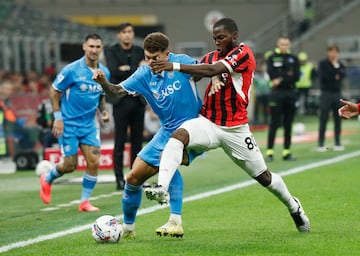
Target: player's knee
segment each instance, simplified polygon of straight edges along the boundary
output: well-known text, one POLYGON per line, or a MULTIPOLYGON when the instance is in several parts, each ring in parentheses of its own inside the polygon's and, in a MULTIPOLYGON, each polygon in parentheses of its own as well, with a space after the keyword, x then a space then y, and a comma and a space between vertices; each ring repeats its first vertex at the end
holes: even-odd
POLYGON ((73 162, 64 162, 63 166, 62 166, 63 168, 62 169, 63 173, 69 173, 73 172, 76 168, 77 167, 76 164, 75 166, 73 162))
POLYGON ((175 130, 172 135, 172 138, 174 138, 180 141, 185 145, 183 146, 187 146, 189 142, 189 135, 187 131, 183 128, 178 128, 180 129, 175 130))
POLYGON ((262 186, 267 187, 271 184, 272 179, 271 172, 268 170, 265 171, 259 175, 260 176, 255 177, 255 180, 259 182, 262 186))
POLYGON ((131 171, 127 174, 126 179, 126 183, 136 186, 139 186, 143 184, 146 179, 144 176, 138 174, 138 172, 135 172, 131 171))

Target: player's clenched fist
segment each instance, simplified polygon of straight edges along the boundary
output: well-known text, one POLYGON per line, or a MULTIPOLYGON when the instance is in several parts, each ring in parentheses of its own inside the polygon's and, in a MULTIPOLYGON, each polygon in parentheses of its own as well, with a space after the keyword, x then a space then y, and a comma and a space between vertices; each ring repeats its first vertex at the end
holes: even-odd
POLYGON ((100 70, 96 70, 93 75, 92 79, 101 84, 104 84, 106 82, 106 78, 104 72, 103 72, 100 70))

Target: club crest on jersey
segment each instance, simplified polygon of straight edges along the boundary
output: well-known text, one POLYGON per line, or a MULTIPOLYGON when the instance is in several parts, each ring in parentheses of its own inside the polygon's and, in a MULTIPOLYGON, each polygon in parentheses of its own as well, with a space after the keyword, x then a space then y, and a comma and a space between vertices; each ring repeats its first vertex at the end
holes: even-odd
POLYGON ((167 73, 167 76, 169 79, 173 79, 174 77, 174 73, 175 72, 171 71, 167 73))

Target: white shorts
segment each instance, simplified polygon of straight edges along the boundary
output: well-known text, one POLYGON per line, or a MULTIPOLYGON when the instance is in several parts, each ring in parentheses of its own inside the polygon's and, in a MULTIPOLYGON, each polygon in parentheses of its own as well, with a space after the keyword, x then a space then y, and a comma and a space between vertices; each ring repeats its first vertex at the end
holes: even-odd
POLYGON ((189 143, 187 148, 198 152, 202 152, 220 147, 224 150, 227 155, 240 167, 246 171, 252 178, 256 177, 265 171, 267 168, 262 154, 254 139, 253 135, 250 130, 248 124, 234 127, 227 127, 219 126, 202 116, 185 122, 179 127, 186 129, 189 134, 189 143))

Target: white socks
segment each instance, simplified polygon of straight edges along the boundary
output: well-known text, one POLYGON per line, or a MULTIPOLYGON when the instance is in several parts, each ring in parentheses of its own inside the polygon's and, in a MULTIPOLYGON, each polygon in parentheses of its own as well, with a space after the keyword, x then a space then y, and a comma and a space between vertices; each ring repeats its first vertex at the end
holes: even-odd
POLYGON ((184 146, 182 142, 174 138, 170 138, 163 151, 161 158, 159 169, 158 184, 162 186, 166 191, 168 191, 169 185, 174 175, 176 170, 180 165, 182 161, 183 153, 184 146))
POLYGON ((181 215, 175 214, 170 214, 170 216, 169 220, 176 223, 178 225, 182 225, 182 220, 181 215))
POLYGON ((298 205, 289 191, 281 176, 277 174, 272 172, 272 180, 271 184, 267 187, 269 191, 270 191, 278 198, 279 198, 282 203, 286 205, 290 212, 291 213, 292 213, 298 209, 298 205))

